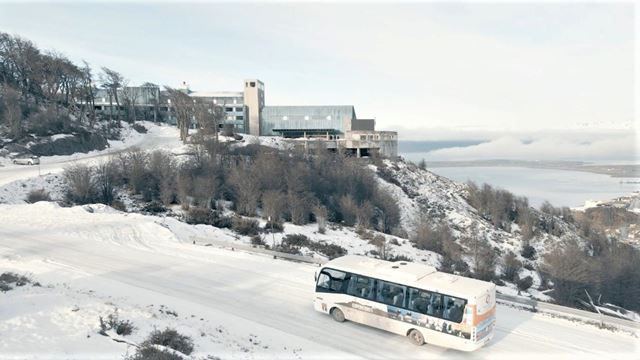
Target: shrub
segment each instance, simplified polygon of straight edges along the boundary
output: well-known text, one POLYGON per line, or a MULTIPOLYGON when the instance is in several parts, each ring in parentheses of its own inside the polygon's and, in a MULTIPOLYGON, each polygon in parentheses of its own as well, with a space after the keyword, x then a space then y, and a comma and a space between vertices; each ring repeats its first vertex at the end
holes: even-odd
POLYGON ((250 236, 256 235, 259 233, 260 229, 258 221, 254 219, 247 219, 237 216, 232 219, 232 230, 241 235, 250 236))
POLYGON ((309 238, 306 236, 302 234, 288 234, 283 238, 282 243, 284 245, 294 247, 298 247, 307 246, 310 242, 309 238))
POLYGON ((123 336, 130 335, 135 329, 133 323, 128 320, 120 320, 117 314, 113 313, 107 316, 106 321, 101 315, 99 318, 100 325, 100 329, 99 333, 106 336, 106 331, 110 330, 114 330, 117 334, 123 336))
POLYGON ((188 224, 202 224, 213 225, 215 221, 215 211, 206 208, 196 207, 190 207, 186 214, 186 219, 185 219, 188 224))
POLYGON ((534 247, 530 245, 526 244, 528 245, 524 245, 522 249, 521 254, 524 258, 531 259, 531 260, 535 259, 536 251, 534 247))
POLYGON ((228 216, 221 216, 216 218, 213 224, 213 226, 220 228, 232 228, 233 224, 233 218, 228 216))
POLYGON ((46 190, 42 189, 34 189, 29 192, 27 196, 26 201, 29 203, 35 203, 41 201, 51 201, 50 195, 46 190))
POLYGON ((400 261, 413 262, 413 259, 410 258, 404 255, 397 255, 391 254, 387 256, 387 260, 395 262, 396 261, 400 261))
POLYGON ((97 193, 97 190, 92 178, 94 171, 91 167, 83 164, 75 164, 65 168, 63 175, 66 185, 66 197, 70 202, 82 205, 85 204, 93 203, 97 193))
POLYGON ((115 209, 120 211, 125 212, 127 211, 126 205, 120 200, 113 200, 110 206, 115 209))
POLYGON ((146 127, 140 124, 136 123, 135 122, 132 126, 133 129, 139 133, 145 134, 148 131, 146 127))
POLYGON ((258 246, 262 246, 266 245, 266 244, 260 235, 255 235, 251 237, 251 244, 254 245, 258 246))
POLYGON ((508 281, 513 281, 516 277, 522 267, 522 263, 518 260, 516 256, 513 252, 509 251, 504 257, 503 262, 504 263, 503 270, 503 277, 508 281))
POLYGON ((177 351, 183 354, 188 355, 192 353, 194 348, 194 341, 188 336, 178 333, 175 329, 167 328, 164 331, 156 330, 152 331, 146 340, 141 345, 146 346, 153 344, 164 346, 177 351))
POLYGON ((346 249, 338 245, 334 244, 328 244, 320 242, 309 242, 307 245, 308 248, 314 251, 316 251, 326 256, 330 259, 333 259, 344 255, 348 252, 346 249))
POLYGON ((167 210, 161 202, 156 201, 152 201, 144 206, 142 210, 142 211, 150 213, 162 213, 167 211, 167 210))
POLYGON ((39 282, 35 282, 26 276, 10 272, 6 272, 1 274, 0 275, 0 291, 5 292, 13 289, 12 285, 19 287, 24 286, 30 284, 34 286, 40 286, 39 282))
POLYGON ((517 282, 517 286, 519 291, 525 291, 529 289, 533 284, 533 280, 531 276, 527 276, 523 278, 518 280, 517 282))
POLYGON ((183 360, 184 358, 177 354, 172 353, 166 350, 160 350, 152 345, 148 344, 139 347, 135 354, 124 359, 129 360, 183 360))
POLYGON ((279 222, 275 221, 268 221, 265 225, 263 229, 264 232, 283 232, 284 228, 283 224, 279 222))

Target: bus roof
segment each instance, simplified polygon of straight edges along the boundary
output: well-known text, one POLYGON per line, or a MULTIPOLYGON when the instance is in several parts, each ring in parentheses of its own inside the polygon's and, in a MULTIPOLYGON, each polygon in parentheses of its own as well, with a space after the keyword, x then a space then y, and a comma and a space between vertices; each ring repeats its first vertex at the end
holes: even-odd
POLYGON ((347 255, 327 262, 324 266, 368 276, 419 288, 423 288, 442 293, 467 297, 474 297, 480 295, 493 288, 495 285, 491 283, 479 280, 437 271, 435 267, 417 263, 402 261, 393 262, 356 255, 347 255))

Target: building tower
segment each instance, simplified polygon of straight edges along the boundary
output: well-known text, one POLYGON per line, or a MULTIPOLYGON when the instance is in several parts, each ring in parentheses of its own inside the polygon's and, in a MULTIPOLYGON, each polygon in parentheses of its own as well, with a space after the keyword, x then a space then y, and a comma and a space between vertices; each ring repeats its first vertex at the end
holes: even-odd
POLYGON ((259 136, 260 134, 261 113, 265 105, 264 85, 259 79, 251 79, 245 80, 244 93, 244 104, 247 108, 247 119, 248 129, 247 133, 251 135, 259 136))

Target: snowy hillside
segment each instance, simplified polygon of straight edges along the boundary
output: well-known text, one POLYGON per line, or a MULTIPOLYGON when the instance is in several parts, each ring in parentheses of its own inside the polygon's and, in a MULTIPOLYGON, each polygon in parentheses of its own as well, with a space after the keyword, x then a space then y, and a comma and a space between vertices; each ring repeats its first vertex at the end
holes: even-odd
MULTIPOLYGON (((63 208, 51 203, 0 205, 0 273, 26 274, 41 286, 11 284, 11 289, 0 294, 0 358, 87 359, 115 359, 133 353, 136 346, 154 329, 174 328, 193 339, 195 347, 191 359, 245 359, 268 358, 286 359, 425 358, 469 358, 467 354, 428 345, 419 349, 402 337, 352 323, 339 324, 312 309, 314 266, 273 259, 265 256, 193 244, 189 239, 194 234, 219 239, 226 235, 154 216, 123 213, 98 205, 63 208), (121 336, 108 329, 105 336, 100 334, 100 317, 106 318, 111 313, 135 326, 132 335, 121 336)), ((571 359, 633 358, 636 339, 628 335, 501 306, 495 340, 472 355, 484 358, 538 358, 540 350, 554 358, 571 359)))

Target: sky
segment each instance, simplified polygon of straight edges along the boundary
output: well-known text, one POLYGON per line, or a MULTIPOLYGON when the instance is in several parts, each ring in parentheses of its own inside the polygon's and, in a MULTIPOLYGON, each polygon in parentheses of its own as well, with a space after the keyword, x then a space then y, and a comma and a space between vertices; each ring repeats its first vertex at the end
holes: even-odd
POLYGON ((422 139, 442 137, 494 136, 506 132, 520 134, 577 128, 635 130, 635 11, 633 3, 594 2, 494 3, 289 3, 185 3, 10 3, 0 2, 0 30, 33 40, 39 47, 62 52, 75 61, 86 60, 96 69, 104 65, 119 71, 134 84, 148 81, 174 87, 185 81, 196 91, 241 91, 244 78, 260 78, 265 84, 267 105, 353 104, 359 117, 376 119, 378 128, 399 130, 401 139, 422 139))

